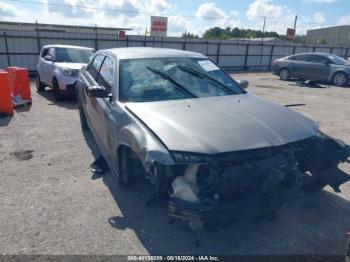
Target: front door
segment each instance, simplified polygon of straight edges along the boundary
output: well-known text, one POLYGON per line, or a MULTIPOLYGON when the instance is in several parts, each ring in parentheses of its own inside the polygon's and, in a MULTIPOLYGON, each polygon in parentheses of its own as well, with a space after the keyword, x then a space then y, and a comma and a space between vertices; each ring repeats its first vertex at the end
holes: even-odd
POLYGON ((309 67, 308 71, 310 76, 309 79, 311 80, 324 81, 328 80, 328 78, 330 71, 330 67, 328 59, 326 57, 319 55, 310 55, 309 58, 309 67))
POLYGON ((308 79, 308 67, 309 69, 308 55, 304 54, 299 55, 295 56, 294 60, 291 65, 291 73, 293 77, 301 78, 304 79, 308 79))

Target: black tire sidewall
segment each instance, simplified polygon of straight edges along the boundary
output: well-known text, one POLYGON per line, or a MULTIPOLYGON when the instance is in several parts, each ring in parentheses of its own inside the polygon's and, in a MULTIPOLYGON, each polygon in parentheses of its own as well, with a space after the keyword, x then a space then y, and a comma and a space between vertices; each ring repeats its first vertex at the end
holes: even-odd
POLYGON ((52 82, 53 91, 54 95, 56 101, 61 101, 63 100, 63 96, 60 91, 59 88, 57 79, 54 79, 52 82))
POLYGON ((37 91, 40 92, 45 90, 45 86, 43 85, 40 79, 39 73, 37 73, 36 78, 36 83, 37 91))

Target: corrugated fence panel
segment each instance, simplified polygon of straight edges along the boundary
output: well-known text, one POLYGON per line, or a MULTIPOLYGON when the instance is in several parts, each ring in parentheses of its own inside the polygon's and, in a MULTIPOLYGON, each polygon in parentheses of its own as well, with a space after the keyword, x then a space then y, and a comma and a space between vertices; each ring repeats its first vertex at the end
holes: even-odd
POLYGON ((38 56, 36 55, 10 55, 11 65, 12 66, 16 66, 21 67, 28 68, 28 70, 36 70, 36 65, 38 60, 38 56))
POLYGON ((20 38, 11 37, 7 38, 9 52, 12 53, 39 53, 37 39, 31 38, 20 38))
POLYGON ((0 69, 4 69, 4 68, 8 67, 7 59, 6 55, 0 55, 0 69))
MULTIPOLYGON (((102 49, 124 47, 159 47, 193 51, 208 55, 211 60, 218 62, 220 66, 231 68, 244 69, 245 63, 249 69, 257 69, 261 66, 265 69, 269 69, 270 63, 275 59, 296 53, 309 52, 330 52, 330 47, 322 46, 304 46, 297 44, 283 42, 265 43, 243 40, 226 40, 188 39, 173 37, 128 36, 122 40, 115 35, 89 33, 59 32, 39 32, 39 42, 37 32, 23 31, 7 31, 9 52, 14 54, 10 55, 11 65, 18 66, 27 67, 31 70, 35 70, 37 59, 37 55, 30 55, 24 53, 38 53, 38 45, 40 41, 40 46, 51 44, 62 44, 84 46, 95 48, 97 43, 98 49, 102 49)), ((333 53, 343 56, 350 56, 350 52, 347 48, 333 47, 333 53)), ((1 32, 0 37, 0 53, 6 53, 4 36, 1 32)), ((0 55, 0 66, 7 67, 7 59, 6 55, 0 55)))
POLYGON ((220 54, 225 55, 245 55, 246 50, 246 46, 244 45, 239 45, 235 44, 231 45, 223 44, 221 45, 220 54))
POLYGON ((5 42, 5 38, 0 35, 0 53, 5 53, 6 51, 5 42))
POLYGON ((221 56, 219 60, 219 65, 225 67, 243 67, 244 65, 245 57, 243 56, 221 56))
POLYGON ((102 40, 98 40, 98 49, 103 49, 114 48, 125 47, 127 46, 127 42, 125 41, 110 41, 102 40))
POLYGON ((331 53, 330 52, 330 48, 323 48, 317 47, 316 49, 315 47, 315 52, 331 53))

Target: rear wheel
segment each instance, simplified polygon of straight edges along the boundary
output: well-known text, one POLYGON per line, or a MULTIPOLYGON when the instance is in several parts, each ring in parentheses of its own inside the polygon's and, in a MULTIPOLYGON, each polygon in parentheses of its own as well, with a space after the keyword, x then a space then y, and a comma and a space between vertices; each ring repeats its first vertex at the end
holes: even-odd
POLYGON ((53 87, 52 85, 53 89, 54 97, 56 101, 62 101, 64 99, 63 95, 59 89, 59 85, 57 80, 58 79, 54 78, 52 83, 53 87))
POLYGON ((336 73, 333 77, 333 81, 332 81, 334 85, 339 86, 344 86, 346 85, 348 81, 348 77, 345 73, 341 72, 336 73))
POLYGON ((37 73, 36 78, 36 83, 37 91, 40 92, 45 90, 45 85, 41 82, 40 78, 39 73, 37 73))
POLYGON ((288 69, 284 68, 282 70, 281 68, 279 75, 281 80, 282 80, 286 81, 290 79, 290 73, 288 69))

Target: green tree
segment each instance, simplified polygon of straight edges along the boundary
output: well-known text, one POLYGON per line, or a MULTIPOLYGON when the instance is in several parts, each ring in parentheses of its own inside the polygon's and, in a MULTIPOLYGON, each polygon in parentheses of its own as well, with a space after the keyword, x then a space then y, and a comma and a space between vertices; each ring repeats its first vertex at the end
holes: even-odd
POLYGON ((271 31, 273 32, 264 32, 264 33, 260 30, 245 29, 233 28, 228 27, 224 29, 218 27, 214 27, 205 31, 203 35, 203 38, 214 39, 221 39, 242 38, 255 38, 268 37, 272 37, 281 38, 281 37, 278 33, 271 31))
POLYGON ((194 38, 199 38, 199 36, 195 34, 188 32, 182 34, 182 38, 191 38, 189 39, 194 38))

